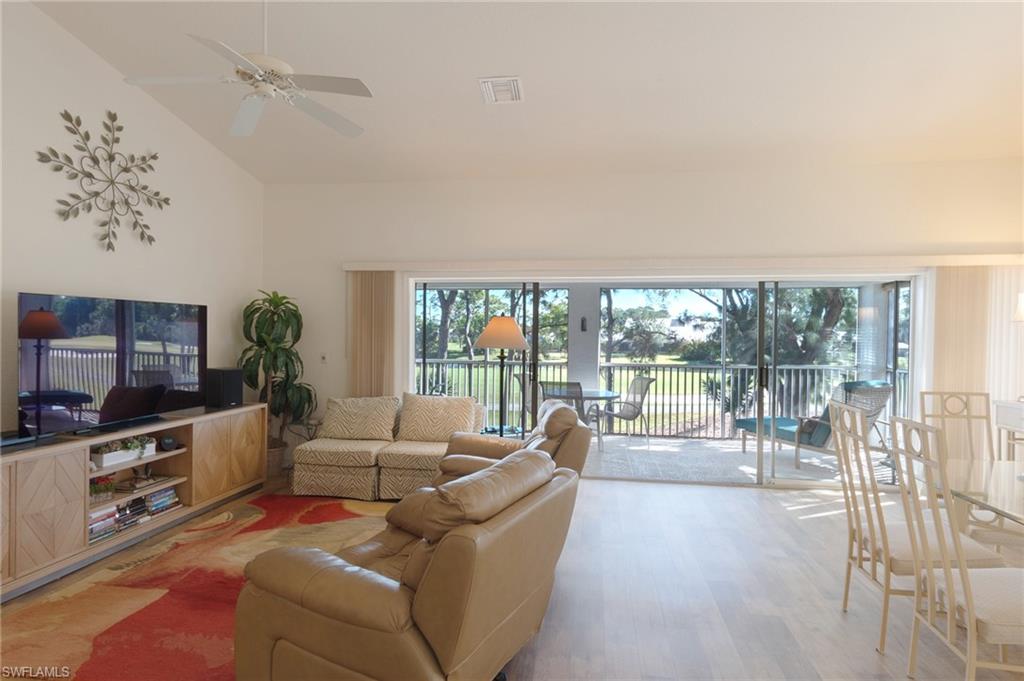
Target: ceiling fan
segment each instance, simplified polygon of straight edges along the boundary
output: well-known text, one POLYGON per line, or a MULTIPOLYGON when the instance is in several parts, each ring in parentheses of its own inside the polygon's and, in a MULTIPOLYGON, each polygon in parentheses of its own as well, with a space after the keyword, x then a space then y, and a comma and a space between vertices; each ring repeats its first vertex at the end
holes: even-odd
POLYGON ((263 3, 263 53, 240 53, 223 42, 189 34, 190 38, 231 62, 235 66, 234 76, 165 76, 131 77, 124 79, 127 83, 140 86, 155 85, 183 85, 212 83, 243 84, 253 90, 244 96, 229 130, 232 136, 244 137, 253 135, 267 100, 278 98, 341 134, 354 138, 363 132, 362 128, 340 114, 309 97, 308 92, 313 91, 365 97, 373 97, 365 84, 357 78, 318 75, 296 74, 289 64, 280 59, 267 55, 267 4, 263 3))

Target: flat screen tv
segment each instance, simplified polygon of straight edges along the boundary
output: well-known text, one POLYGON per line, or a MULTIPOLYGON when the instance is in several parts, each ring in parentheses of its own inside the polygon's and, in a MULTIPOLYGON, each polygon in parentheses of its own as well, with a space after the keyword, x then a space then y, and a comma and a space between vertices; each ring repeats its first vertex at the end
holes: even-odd
POLYGON ((79 430, 152 418, 156 413, 202 405, 206 364, 206 307, 201 305, 32 293, 18 293, 19 351, 18 437, 26 437, 79 430), (26 320, 26 314, 41 311, 33 325, 26 320), (21 338, 36 333, 51 336, 47 339, 21 338))

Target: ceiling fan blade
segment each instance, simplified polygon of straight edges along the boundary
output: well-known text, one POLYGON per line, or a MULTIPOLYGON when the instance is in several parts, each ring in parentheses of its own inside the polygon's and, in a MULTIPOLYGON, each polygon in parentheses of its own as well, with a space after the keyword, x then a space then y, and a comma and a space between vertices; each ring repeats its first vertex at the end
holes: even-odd
POLYGON ((187 34, 193 39, 229 61, 242 70, 258 75, 263 73, 262 69, 256 64, 224 43, 192 34, 187 34))
POLYGON ((306 90, 325 92, 365 97, 372 97, 372 93, 362 81, 356 78, 301 74, 294 74, 289 77, 297 87, 306 90))
POLYGON ((205 84, 210 83, 230 83, 239 82, 238 79, 217 75, 208 75, 206 76, 150 76, 128 77, 124 79, 126 83, 139 86, 154 85, 205 84))
POLYGON ((252 135, 262 114, 263 109, 267 98, 258 94, 249 94, 243 98, 230 128, 230 135, 236 137, 244 137, 252 135))
POLYGON ((309 98, 301 95, 296 95, 291 100, 291 104, 302 111, 343 135, 351 137, 359 136, 363 132, 362 128, 336 112, 309 98))

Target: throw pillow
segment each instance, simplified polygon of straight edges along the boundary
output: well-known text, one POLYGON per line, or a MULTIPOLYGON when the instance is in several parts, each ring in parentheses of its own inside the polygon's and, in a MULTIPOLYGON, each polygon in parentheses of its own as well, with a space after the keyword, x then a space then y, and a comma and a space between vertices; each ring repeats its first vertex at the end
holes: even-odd
POLYGON ((429 396, 405 393, 403 397, 398 440, 429 442, 448 442, 455 432, 472 432, 475 420, 475 400, 470 397, 455 397, 429 396))
POLYGON ((392 441, 395 421, 399 406, 399 398, 391 396, 378 397, 346 398, 330 398, 317 437, 336 439, 392 441))

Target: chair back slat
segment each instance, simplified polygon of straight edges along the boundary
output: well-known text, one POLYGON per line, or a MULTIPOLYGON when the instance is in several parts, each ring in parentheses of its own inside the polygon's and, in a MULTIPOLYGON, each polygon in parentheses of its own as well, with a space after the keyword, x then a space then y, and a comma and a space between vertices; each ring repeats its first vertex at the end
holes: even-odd
POLYGON ((922 613, 922 601, 926 599, 927 621, 936 627, 939 613, 945 612, 945 634, 949 644, 957 646, 957 613, 965 613, 969 622, 974 623, 974 607, 965 554, 956 522, 954 501, 949 485, 946 464, 946 440, 940 428, 902 418, 895 418, 893 432, 893 455, 913 554, 915 581, 915 610, 922 613), (963 566, 956 579, 952 569, 963 566), (945 585, 945 598, 940 592, 940 582, 945 585))
POLYGON ((829 410, 836 450, 839 461, 844 500, 847 507, 848 528, 855 536, 858 546, 857 565, 868 571, 872 579, 880 580, 879 570, 888 570, 890 551, 888 535, 869 438, 870 431, 864 410, 832 399, 829 410), (864 568, 865 560, 870 563, 864 568))
POLYGON ((921 419, 925 424, 938 427, 943 433, 948 452, 955 452, 962 458, 986 458, 993 461, 996 456, 993 435, 989 394, 981 392, 938 391, 922 391, 920 396, 921 402, 921 419))

